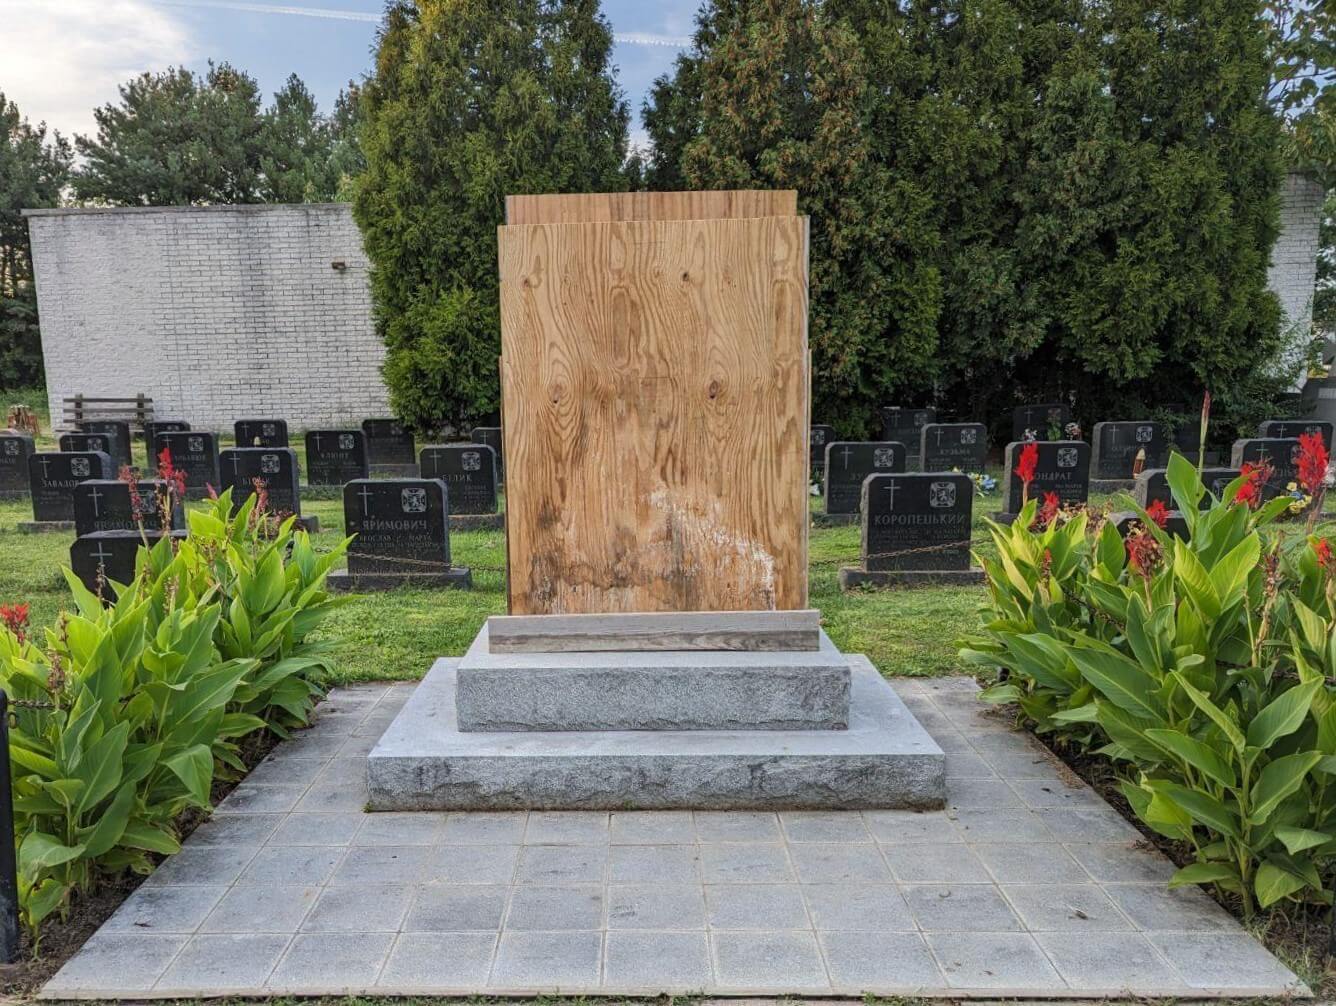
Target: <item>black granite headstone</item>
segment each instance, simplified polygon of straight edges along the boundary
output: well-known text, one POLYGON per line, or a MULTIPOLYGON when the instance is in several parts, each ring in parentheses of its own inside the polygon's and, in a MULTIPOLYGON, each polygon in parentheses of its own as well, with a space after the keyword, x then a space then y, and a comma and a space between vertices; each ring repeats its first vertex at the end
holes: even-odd
POLYGON ((107 479, 114 475, 112 458, 106 452, 38 452, 28 456, 29 483, 35 521, 72 521, 74 517, 74 491, 78 483, 91 479, 107 479))
POLYGON ((916 452, 919 448, 922 429, 928 424, 936 422, 936 409, 924 407, 918 408, 895 406, 887 406, 880 409, 883 429, 882 434, 883 440, 904 443, 911 452, 916 452))
POLYGON ((255 480, 262 481, 267 494, 269 512, 281 514, 300 514, 300 497, 296 453, 290 448, 237 448, 220 451, 219 461, 222 486, 219 493, 231 487, 234 514, 256 490, 255 480))
POLYGON ((35 452, 34 440, 30 435, 3 430, 0 434, 0 494, 19 494, 29 492, 28 458, 35 452))
POLYGON ((61 434, 58 440, 59 450, 63 452, 103 452, 115 458, 114 442, 115 434, 74 432, 61 434))
MULTIPOLYGON (((146 544, 151 548, 162 538, 162 532, 152 532, 142 535, 137 531, 101 531, 78 537, 70 547, 70 561, 71 569, 87 589, 100 594, 105 602, 113 601, 116 593, 107 585, 107 581, 125 585, 134 580, 138 550, 146 544)), ((183 539, 187 532, 178 530, 171 532, 173 538, 183 539)))
POLYGON ((165 449, 169 452, 173 468, 185 474, 186 499, 195 499, 207 496, 210 486, 217 492, 222 491, 216 434, 198 431, 160 433, 155 436, 154 451, 155 463, 165 449))
POLYGON ((921 469, 926 472, 947 471, 958 469, 965 473, 982 472, 986 466, 988 450, 987 427, 981 423, 927 423, 920 432, 920 447, 921 469))
POLYGON ((362 420, 362 431, 365 437, 369 461, 371 465, 413 465, 416 460, 416 448, 412 432, 405 429, 399 420, 391 418, 375 418, 362 420))
MULTIPOLYGON (((1083 441, 1049 441, 1037 443, 1037 461, 1033 480, 1030 485, 1029 498, 1041 500, 1047 492, 1056 492, 1062 504, 1085 503, 1088 499, 1090 471, 1091 446, 1083 441)), ((1022 442, 1013 442, 1007 446, 1005 456, 1006 477, 1002 510, 1005 514, 1017 514, 1023 506, 1023 483, 1016 470, 1026 444, 1022 442)))
POLYGON ((1309 419, 1307 420, 1270 420, 1262 422, 1259 426, 1259 437, 1272 439, 1289 438, 1298 438, 1301 434, 1314 433, 1320 434, 1327 449, 1331 452, 1333 441, 1333 432, 1336 425, 1330 421, 1309 419))
POLYGON ((495 453, 489 446, 474 444, 450 444, 423 448, 420 455, 420 467, 422 478, 440 480, 446 484, 448 493, 448 511, 452 514, 489 514, 498 512, 495 453))
POLYGON ((504 482, 505 476, 504 441, 502 427, 475 427, 471 434, 471 441, 492 447, 495 452, 499 479, 504 482))
POLYGON ((1102 480, 1130 480, 1135 477, 1133 471, 1138 455, 1144 450, 1143 469, 1166 467, 1171 442, 1168 430, 1164 424, 1152 421, 1136 422, 1096 422, 1092 432, 1092 478, 1102 480))
POLYGON ((836 432, 832 426, 821 424, 810 426, 809 439, 809 464, 811 476, 814 480, 819 476, 823 468, 825 457, 825 448, 830 443, 835 442, 837 436, 836 432))
POLYGON ((346 534, 357 536, 349 549, 348 568, 352 574, 423 574, 439 573, 450 568, 447 491, 445 484, 438 479, 359 479, 345 484, 343 492, 346 534))
POLYGON ((307 432, 305 436, 307 481, 309 485, 342 485, 355 479, 366 479, 369 474, 368 440, 362 431, 348 430, 319 430, 307 432))
POLYGON ((906 570, 968 570, 970 563, 970 543, 974 484, 967 475, 954 473, 915 473, 868 476, 863 485, 862 547, 864 568, 869 571, 906 570))
MULTIPOLYGON (((132 445, 132 435, 128 422, 120 420, 87 420, 77 423, 80 432, 90 434, 101 434, 108 437, 108 447, 104 450, 112 457, 117 473, 121 467, 133 466, 132 445)), ((89 451, 94 448, 84 448, 89 451)))
POLYGON ((191 431, 191 423, 181 420, 151 420, 144 423, 144 437, 148 467, 148 471, 156 471, 157 465, 157 452, 155 448, 157 436, 164 433, 173 433, 191 431))
POLYGON ((871 474, 905 473, 907 451, 904 444, 891 442, 837 442, 828 443, 825 449, 823 491, 826 514, 855 514, 859 512, 863 482, 871 474))
MULTIPOLYGON (((1112 520, 1120 536, 1126 538, 1129 533, 1143 525, 1144 521, 1138 513, 1126 511, 1109 514, 1109 519, 1112 520)), ((1190 540, 1190 533, 1185 520, 1179 511, 1174 510, 1167 514, 1163 530, 1172 536, 1185 540, 1190 540)))
POLYGON ((1298 438, 1252 438, 1236 440, 1233 445, 1231 455, 1231 467, 1241 468, 1244 463, 1270 466, 1271 476, 1262 487, 1262 500, 1266 501, 1288 492, 1288 485, 1297 479, 1297 464, 1300 447, 1298 438))
POLYGON ((1071 410, 1065 403, 1041 403, 1019 406, 1013 410, 1013 441, 1022 441, 1026 439, 1027 431, 1033 431, 1037 440, 1061 440, 1065 435, 1062 431, 1071 420, 1071 410))
POLYGON ((164 511, 167 515, 166 528, 179 528, 184 525, 181 508, 170 492, 166 483, 155 480, 139 480, 132 491, 129 483, 119 480, 88 480, 78 484, 74 491, 74 517, 76 533, 81 536, 104 531, 158 531, 164 529, 164 511))
POLYGON ((234 422, 234 436, 237 447, 287 448, 289 446, 287 421, 282 419, 247 419, 234 422))
MULTIPOLYGON (((1178 508, 1167 480, 1167 468, 1145 469, 1137 478, 1133 494, 1138 506, 1146 509, 1157 500, 1171 510, 1178 508)), ((1199 504, 1200 509, 1208 509, 1212 502, 1212 496, 1219 500, 1226 488, 1239 474, 1238 469, 1216 468, 1206 468, 1201 472, 1203 484, 1208 491, 1199 504)))

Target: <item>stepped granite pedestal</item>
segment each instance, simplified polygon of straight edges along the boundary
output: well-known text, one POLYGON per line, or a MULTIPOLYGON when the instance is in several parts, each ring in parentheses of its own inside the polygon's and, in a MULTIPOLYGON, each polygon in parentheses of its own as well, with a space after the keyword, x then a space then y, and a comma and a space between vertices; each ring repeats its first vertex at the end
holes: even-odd
POLYGON ((560 809, 801 809, 940 808, 945 798, 945 755, 865 656, 841 654, 822 632, 817 650, 744 651, 687 650, 521 653, 492 651, 485 626, 463 659, 439 659, 370 753, 366 770, 371 810, 560 809))

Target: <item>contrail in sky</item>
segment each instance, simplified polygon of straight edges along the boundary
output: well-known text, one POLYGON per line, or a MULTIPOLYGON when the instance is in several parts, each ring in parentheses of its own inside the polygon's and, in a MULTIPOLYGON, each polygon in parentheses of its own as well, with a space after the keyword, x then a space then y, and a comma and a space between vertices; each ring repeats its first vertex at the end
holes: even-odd
MULTIPOLYGON (((239 0, 150 0, 153 4, 188 9, 210 8, 262 14, 304 16, 324 19, 376 23, 380 22, 380 15, 374 13, 336 9, 247 2, 239 0)), ((635 32, 631 33, 614 33, 614 41, 625 44, 685 48, 691 44, 690 38, 635 32)))

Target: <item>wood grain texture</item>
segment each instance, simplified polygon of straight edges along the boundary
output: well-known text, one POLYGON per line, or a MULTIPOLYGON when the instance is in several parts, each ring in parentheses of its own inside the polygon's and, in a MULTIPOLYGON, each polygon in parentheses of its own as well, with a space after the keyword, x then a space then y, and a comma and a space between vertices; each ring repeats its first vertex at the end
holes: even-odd
POLYGON ((792 217, 504 226, 500 239, 504 443, 510 477, 507 496, 509 595, 511 614, 795 609, 806 607, 807 577, 809 374, 807 344, 807 219, 792 217))
POLYGON ((675 220, 721 218, 748 218, 797 215, 797 196, 795 190, 726 190, 722 191, 648 192, 547 195, 512 195, 506 197, 506 221, 508 225, 644 220, 675 220))
POLYGON ((815 608, 792 611, 768 611, 611 613, 531 616, 525 615, 491 616, 487 619, 487 636, 490 653, 525 653, 686 650, 767 652, 790 651, 817 651, 820 647, 820 613, 815 608))

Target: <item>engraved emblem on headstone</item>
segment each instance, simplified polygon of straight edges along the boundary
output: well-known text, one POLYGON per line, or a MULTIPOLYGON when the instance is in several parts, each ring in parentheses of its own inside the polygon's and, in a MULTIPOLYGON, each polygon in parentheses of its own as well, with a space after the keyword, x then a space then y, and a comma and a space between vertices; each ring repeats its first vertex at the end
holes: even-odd
POLYGON ((1213 481, 1211 487, 1212 491, 1216 496, 1221 495, 1229 484, 1230 480, 1219 478, 1213 481))
POLYGON ((266 454, 261 456, 260 461, 260 471, 265 474, 277 474, 280 470, 280 459, 278 455, 274 454, 266 454))
POLYGON ((344 433, 339 435, 338 440, 338 447, 342 450, 350 450, 354 448, 355 439, 353 435, 349 433, 344 433))
POLYGON ((86 478, 90 476, 91 472, 91 468, 89 460, 85 458, 72 458, 70 466, 72 476, 78 478, 86 478))
POLYGON ((1075 468, 1078 464, 1078 452, 1077 448, 1071 447, 1063 447, 1057 449, 1056 456, 1056 466, 1060 468, 1075 468))
POLYGON ((187 440, 187 448, 190 453, 201 453, 205 450, 203 437, 189 437, 187 440))
POLYGON ((6 440, 4 443, 4 451, 6 455, 17 456, 19 452, 19 442, 16 440, 6 440))
POLYGON ((1150 443, 1153 439, 1154 428, 1151 426, 1137 426, 1135 433, 1135 441, 1138 443, 1150 443))
POLYGON ((470 451, 461 453, 461 468, 465 471, 477 471, 481 470, 481 453, 470 451))
POLYGON ((956 485, 952 482, 932 482, 929 487, 929 505, 934 508, 949 508, 954 506, 956 501, 956 485))
POLYGON ((89 437, 87 440, 87 446, 89 450, 103 451, 106 450, 105 441, 100 437, 89 437))
POLYGON ((824 430, 814 429, 811 434, 813 443, 817 445, 824 445, 825 441, 825 434, 824 430))
POLYGON ((894 464, 894 449, 888 448, 875 448, 873 454, 873 461, 874 467, 881 468, 891 468, 894 464))
POLYGON ((277 431, 276 425, 272 423, 261 423, 261 435, 265 437, 271 437, 276 435, 277 431))
POLYGON ((960 444, 976 444, 978 441, 978 434, 979 432, 977 428, 970 427, 960 429, 960 444))
POLYGON ((417 487, 402 488, 401 495, 402 509, 404 513, 426 513, 428 508, 426 488, 417 487))

